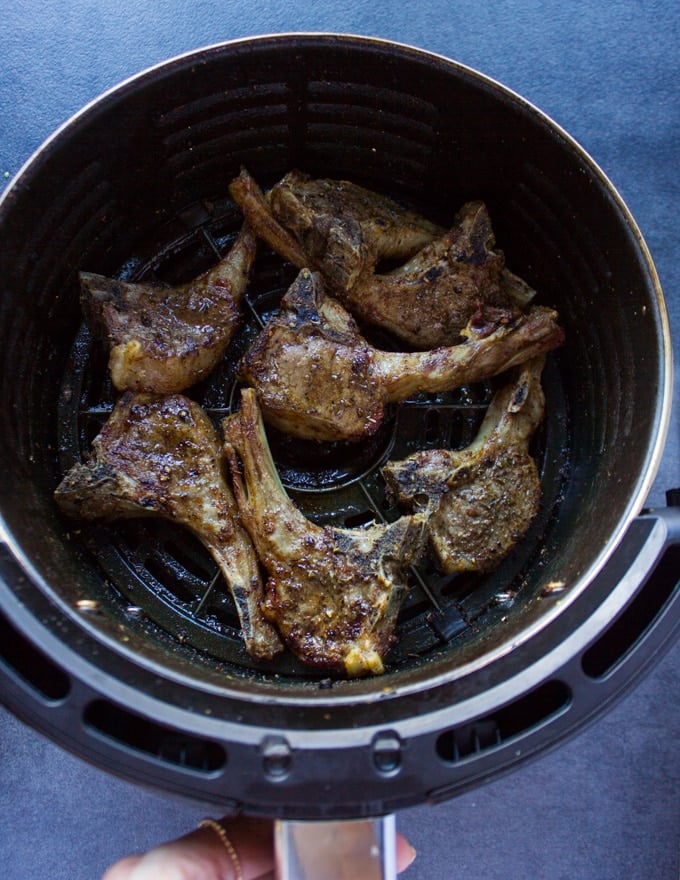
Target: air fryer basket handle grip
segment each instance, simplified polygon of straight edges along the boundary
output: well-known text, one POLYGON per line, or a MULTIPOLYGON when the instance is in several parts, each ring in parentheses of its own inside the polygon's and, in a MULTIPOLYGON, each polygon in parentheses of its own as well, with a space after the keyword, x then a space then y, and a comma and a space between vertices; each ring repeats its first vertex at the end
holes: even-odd
POLYGON ((357 820, 335 821, 277 821, 275 835, 276 880, 348 880, 396 880, 396 836, 394 814, 381 817, 357 820))

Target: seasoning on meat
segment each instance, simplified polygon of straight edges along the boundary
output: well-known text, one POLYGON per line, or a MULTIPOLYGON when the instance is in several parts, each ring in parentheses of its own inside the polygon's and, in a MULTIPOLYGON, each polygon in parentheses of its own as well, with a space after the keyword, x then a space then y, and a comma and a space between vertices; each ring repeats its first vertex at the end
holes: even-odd
POLYGON ((507 269, 503 252, 497 249, 488 210, 482 201, 471 201, 463 205, 448 230, 400 207, 396 202, 344 180, 313 179, 296 171, 290 172, 264 196, 244 169, 229 190, 260 237, 295 266, 320 271, 328 288, 358 319, 387 330, 410 346, 421 350, 458 343, 461 333, 480 304, 506 308, 526 306, 535 294, 528 284, 507 269), (382 269, 385 264, 401 264, 391 269, 382 269))
POLYGON ((538 468, 529 453, 530 440, 543 418, 545 405, 541 376, 545 358, 541 356, 522 364, 513 381, 508 382, 495 393, 478 434, 472 444, 461 450, 435 449, 420 450, 401 461, 390 461, 382 469, 391 498, 410 509, 427 511, 430 543, 443 571, 447 573, 470 571, 486 572, 495 569, 526 532, 538 511, 541 497, 541 486, 538 468))
POLYGON ((348 181, 314 180, 296 171, 290 172, 265 195, 245 168, 230 184, 230 193, 256 232, 278 253, 299 268, 312 268, 322 272, 331 286, 340 290, 350 288, 363 273, 379 259, 403 260, 410 257, 444 231, 440 227, 415 213, 404 209, 397 202, 348 181))
POLYGON ((421 551, 426 517, 422 514, 406 515, 389 524, 373 523, 364 528, 347 529, 315 525, 302 514, 284 490, 272 459, 254 389, 243 389, 240 410, 224 421, 225 447, 231 466, 234 490, 240 513, 269 577, 265 589, 263 612, 276 626, 286 644, 303 662, 320 668, 343 672, 351 677, 384 672, 384 656, 393 640, 396 618, 407 588, 404 570, 421 551))
POLYGON ((355 441, 375 433, 383 420, 386 403, 402 401, 417 392, 439 392, 486 379, 562 344, 563 334, 554 311, 544 307, 531 307, 526 314, 513 310, 482 308, 473 315, 464 333, 466 342, 425 352, 389 352, 374 348, 361 336, 353 319, 337 301, 325 295, 320 275, 303 269, 282 299, 280 313, 266 324, 245 356, 241 368, 241 378, 256 389, 265 420, 281 430, 296 436, 325 441, 355 441))
POLYGON ((190 529, 213 555, 234 597, 247 650, 255 659, 269 659, 285 646, 311 667, 353 677, 382 673, 408 583, 408 569, 430 545, 443 572, 492 571, 526 532, 540 505, 540 478, 528 446, 545 413, 541 376, 546 353, 564 343, 556 311, 530 303, 535 291, 507 269, 503 252, 497 249, 486 205, 478 200, 465 203, 448 230, 386 198, 347 181, 311 178, 291 171, 265 195, 245 169, 229 187, 247 219, 232 249, 216 267, 184 285, 168 287, 129 283, 81 272, 81 302, 89 320, 104 327, 110 348, 109 365, 113 385, 123 393, 93 444, 91 459, 70 469, 54 494, 64 513, 82 519, 160 516, 190 529), (475 441, 464 450, 425 449, 382 468, 389 496, 409 511, 396 520, 351 529, 313 523, 302 514, 282 486, 265 435, 264 421, 290 435, 330 443, 359 441, 378 431, 388 407, 419 393, 437 393, 489 379, 513 368, 516 374, 495 394, 475 441), (255 259, 256 235, 301 271, 240 362, 241 407, 223 422, 224 445, 202 407, 178 393, 208 375, 219 364, 241 318, 240 307, 255 259), (359 330, 357 319, 387 330, 412 350, 388 351, 372 346, 359 330))
POLYGON ((234 497, 225 479, 221 442, 211 421, 199 405, 182 395, 160 395, 126 392, 118 401, 111 415, 92 444, 92 460, 75 465, 66 475, 54 493, 61 510, 71 516, 84 519, 112 519, 151 516, 163 517, 190 529, 207 548, 222 572, 235 601, 247 650, 255 658, 270 658, 283 647, 275 631, 259 609, 262 586, 256 554, 247 533, 240 524, 234 497))
POLYGON ((113 383, 118 390, 144 391, 161 393, 182 391, 199 381, 216 367, 240 322, 241 314, 240 303, 247 285, 256 250, 256 238, 245 225, 227 256, 212 269, 188 283, 175 287, 125 282, 90 273, 80 273, 82 305, 92 323, 103 326, 110 346, 109 367, 113 383))

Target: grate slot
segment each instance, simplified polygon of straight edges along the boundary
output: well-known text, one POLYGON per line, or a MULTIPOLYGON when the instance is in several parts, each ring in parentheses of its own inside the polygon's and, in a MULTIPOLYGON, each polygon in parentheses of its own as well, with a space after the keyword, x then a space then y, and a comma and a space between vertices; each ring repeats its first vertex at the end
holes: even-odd
POLYGON ((199 596, 195 586, 195 581, 183 567, 179 566, 176 561, 168 554, 151 554, 145 560, 144 568, 158 583, 163 585, 165 589, 169 593, 182 604, 190 607, 198 600, 199 596))

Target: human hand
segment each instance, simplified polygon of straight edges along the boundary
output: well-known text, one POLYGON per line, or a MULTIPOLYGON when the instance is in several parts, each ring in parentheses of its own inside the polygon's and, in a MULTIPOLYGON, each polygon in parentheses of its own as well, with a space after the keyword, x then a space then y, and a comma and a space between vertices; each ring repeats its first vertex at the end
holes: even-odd
MULTIPOLYGON (((274 868, 274 826, 272 821, 245 817, 235 817, 219 821, 234 852, 230 853, 229 849, 214 827, 202 827, 177 839, 158 846, 141 855, 129 856, 111 866, 103 875, 102 880, 238 880, 237 865, 240 869, 242 880, 272 880, 274 868)), ((397 870, 401 872, 412 863, 416 853, 404 837, 397 833, 397 870)))

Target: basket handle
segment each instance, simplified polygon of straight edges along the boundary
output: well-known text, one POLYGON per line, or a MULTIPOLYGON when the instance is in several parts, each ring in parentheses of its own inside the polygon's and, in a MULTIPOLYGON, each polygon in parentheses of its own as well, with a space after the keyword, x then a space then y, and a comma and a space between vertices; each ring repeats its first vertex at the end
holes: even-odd
POLYGON ((276 880, 396 880, 396 836, 394 815, 390 814, 385 816, 358 820, 312 821, 280 820, 275 824, 275 842, 276 880))

